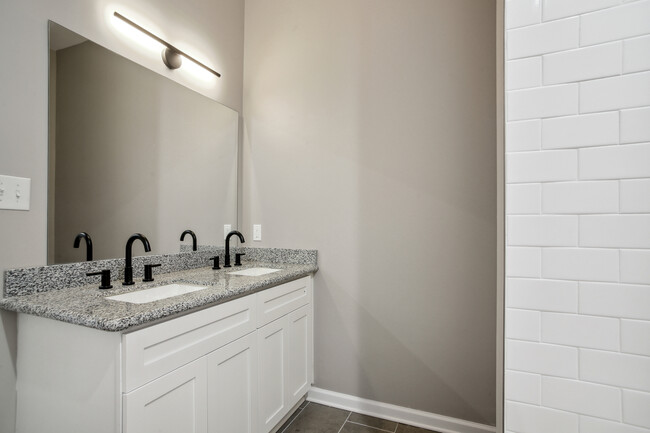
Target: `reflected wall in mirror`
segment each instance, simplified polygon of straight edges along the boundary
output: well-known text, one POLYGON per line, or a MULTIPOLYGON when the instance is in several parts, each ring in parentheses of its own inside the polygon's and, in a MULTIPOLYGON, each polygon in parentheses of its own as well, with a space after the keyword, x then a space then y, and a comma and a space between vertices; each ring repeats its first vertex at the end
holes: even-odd
MULTIPOLYGON (((132 233, 140 232, 149 238, 153 254, 179 253, 180 235, 186 229, 193 229, 201 244, 223 245, 223 225, 230 224, 235 228, 237 219, 237 173, 238 117, 237 112, 110 51, 50 21, 50 104, 48 199, 48 264, 76 262, 85 260, 85 248, 73 249, 76 233, 87 232, 92 236, 95 259, 123 258, 127 239, 132 233)), ((133 253, 142 254, 141 248, 133 253)))

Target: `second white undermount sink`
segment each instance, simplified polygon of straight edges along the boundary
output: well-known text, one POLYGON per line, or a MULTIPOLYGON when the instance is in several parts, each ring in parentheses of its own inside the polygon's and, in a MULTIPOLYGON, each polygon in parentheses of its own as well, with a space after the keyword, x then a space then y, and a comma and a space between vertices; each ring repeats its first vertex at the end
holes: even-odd
POLYGON ((282 269, 278 269, 259 267, 254 268, 250 268, 232 272, 227 273, 231 275, 250 276, 260 276, 280 271, 282 269))
POLYGON ((182 283, 182 284, 175 283, 144 290, 136 291, 114 296, 108 297, 105 299, 138 304, 143 304, 189 293, 205 289, 209 286, 195 285, 182 283))

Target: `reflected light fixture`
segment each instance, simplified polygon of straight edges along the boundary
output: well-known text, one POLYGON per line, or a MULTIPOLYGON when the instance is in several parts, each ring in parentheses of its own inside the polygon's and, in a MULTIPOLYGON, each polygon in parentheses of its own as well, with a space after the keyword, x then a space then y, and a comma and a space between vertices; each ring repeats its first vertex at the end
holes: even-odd
POLYGON ((117 18, 128 24, 161 44, 165 47, 162 52, 162 59, 165 65, 170 69, 177 69, 182 65, 182 56, 220 78, 221 74, 180 50, 134 22, 119 13, 116 10, 113 15, 117 18))

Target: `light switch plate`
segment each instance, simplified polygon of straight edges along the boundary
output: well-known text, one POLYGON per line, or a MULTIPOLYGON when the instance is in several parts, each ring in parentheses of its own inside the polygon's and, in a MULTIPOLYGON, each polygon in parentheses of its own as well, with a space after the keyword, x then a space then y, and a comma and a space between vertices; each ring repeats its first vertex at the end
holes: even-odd
POLYGON ((0 175, 0 209, 15 210, 30 210, 30 202, 31 180, 30 178, 23 178, 10 176, 0 175))
POLYGON ((254 224, 253 227, 253 241, 261 241, 262 239, 262 232, 261 225, 259 224, 254 224))
POLYGON ((232 231, 231 224, 225 224, 224 227, 224 239, 225 239, 230 231, 232 231))

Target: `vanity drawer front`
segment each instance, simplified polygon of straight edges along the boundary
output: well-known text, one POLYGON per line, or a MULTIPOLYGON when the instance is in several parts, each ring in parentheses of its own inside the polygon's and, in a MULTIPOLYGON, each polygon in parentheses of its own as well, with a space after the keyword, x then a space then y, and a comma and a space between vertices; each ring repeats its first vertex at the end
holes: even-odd
POLYGON ((311 302, 311 277, 307 276, 257 293, 257 313, 258 317, 257 324, 258 328, 277 319, 298 308, 311 302))
POLYGON ((256 323, 254 318, 255 296, 247 296, 153 326, 123 335, 123 392, 129 392, 179 367, 197 359, 254 330, 256 323))

